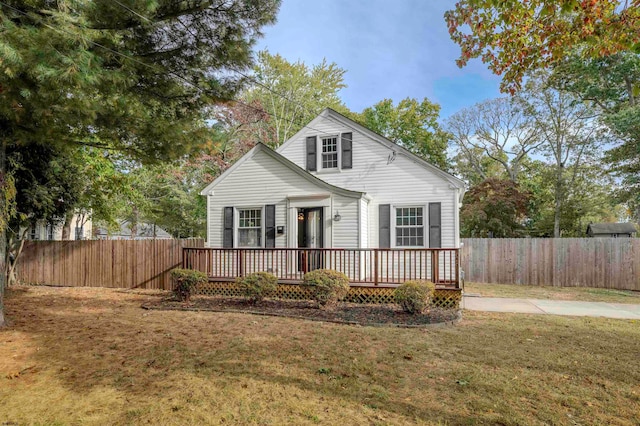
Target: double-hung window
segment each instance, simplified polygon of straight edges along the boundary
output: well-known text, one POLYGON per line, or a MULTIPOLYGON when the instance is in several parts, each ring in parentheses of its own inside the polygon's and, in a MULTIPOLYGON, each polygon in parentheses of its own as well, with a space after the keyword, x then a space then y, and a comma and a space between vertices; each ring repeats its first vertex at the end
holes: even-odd
POLYGON ((396 246, 401 247, 424 247, 424 211, 423 207, 398 207, 395 209, 396 213, 396 234, 396 246))
POLYGON ((48 223, 46 227, 46 230, 47 240, 52 241, 50 240, 54 240, 54 226, 52 223, 48 223))
POLYGON ((338 169, 338 136, 322 137, 321 139, 322 155, 321 159, 322 163, 322 169, 338 169))
POLYGON ((262 209, 238 209, 238 247, 262 247, 262 209))

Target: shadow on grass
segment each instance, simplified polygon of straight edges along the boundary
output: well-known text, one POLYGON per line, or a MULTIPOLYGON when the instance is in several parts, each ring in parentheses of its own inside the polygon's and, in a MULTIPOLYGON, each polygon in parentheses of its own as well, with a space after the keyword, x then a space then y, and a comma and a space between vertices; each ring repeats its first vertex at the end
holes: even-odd
POLYGON ((164 397, 180 384, 169 381, 180 376, 195 376, 209 381, 213 387, 241 386, 251 381, 309 392, 318 400, 339 398, 356 406, 393 414, 408 419, 458 424, 471 423, 470 416, 485 422, 497 422, 506 415, 525 423, 533 419, 517 411, 518 401, 532 391, 541 394, 540 416, 549 415, 563 403, 545 398, 550 391, 537 383, 521 383, 512 378, 518 375, 549 382, 551 387, 565 386, 567 391, 584 385, 586 378, 594 385, 579 397, 610 397, 612 384, 635 385, 640 379, 640 368, 629 368, 640 351, 640 332, 615 321, 498 315, 479 315, 458 327, 442 330, 414 330, 367 328, 245 315, 158 311, 148 312, 138 308, 142 302, 156 300, 158 296, 134 294, 49 291, 10 291, 6 310, 13 320, 12 329, 29 333, 41 348, 34 356, 37 363, 57 371, 56 375, 69 390, 82 394, 98 386, 110 386, 130 396, 164 397))

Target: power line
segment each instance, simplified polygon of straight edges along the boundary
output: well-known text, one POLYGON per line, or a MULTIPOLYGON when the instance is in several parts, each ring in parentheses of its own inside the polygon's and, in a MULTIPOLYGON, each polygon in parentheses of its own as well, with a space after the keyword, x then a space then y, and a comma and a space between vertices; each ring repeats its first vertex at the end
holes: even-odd
MULTIPOLYGON (((275 90, 257 79, 248 75, 237 69, 231 67, 231 70, 265 89, 286 101, 296 105, 308 112, 314 115, 318 115, 318 111, 310 111, 307 107, 300 103, 275 90)), ((131 13, 152 24, 154 23, 151 19, 124 4, 118 0, 112 0, 118 5, 131 13)), ((194 37, 197 36, 179 19, 176 21, 188 32, 194 37)), ((202 54, 204 53, 199 46, 194 45, 195 49, 202 54)), ((250 108, 256 108, 240 101, 236 101, 250 108)), ((159 30, 169 36, 165 29, 160 28, 159 30)), ((262 110, 262 112, 266 113, 274 117, 274 115, 262 110)), ((294 124, 301 125, 300 123, 289 121, 294 124)))
MULTIPOLYGON (((132 56, 119 52, 92 40, 90 40, 81 35, 80 38, 93 45, 115 54, 121 57, 131 60, 136 63, 142 65, 151 69, 156 70, 154 66, 141 61, 132 56)), ((173 71, 165 71, 169 74, 179 79, 188 85, 196 89, 201 93, 209 94, 213 94, 211 90, 204 89, 173 71)), ((268 115, 272 117, 277 118, 274 114, 236 99, 228 100, 237 103, 254 110, 268 115)), ((296 125, 318 132, 328 134, 327 132, 310 127, 310 126, 301 124, 291 119, 284 117, 279 117, 282 119, 296 125)), ((42 25, 53 30, 76 37, 77 35, 59 28, 54 27, 44 22, 41 22, 42 25)), ((0 4, 24 16, 29 16, 28 13, 0 1, 0 4)), ((136 12, 124 6, 127 9, 134 13, 136 12)), ((113 0, 117 3, 123 6, 119 1, 113 0)))

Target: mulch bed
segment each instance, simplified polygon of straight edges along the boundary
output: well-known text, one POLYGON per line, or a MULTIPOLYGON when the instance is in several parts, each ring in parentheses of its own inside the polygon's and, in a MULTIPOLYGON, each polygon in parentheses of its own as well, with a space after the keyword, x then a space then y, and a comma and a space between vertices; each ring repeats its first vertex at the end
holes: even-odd
POLYGON ((253 305, 240 298, 216 296, 195 296, 189 303, 179 302, 173 299, 165 299, 158 302, 146 303, 141 307, 148 309, 206 311, 245 313, 306 319, 310 320, 374 326, 423 327, 421 326, 452 324, 460 320, 461 314, 459 310, 436 308, 430 308, 423 313, 418 315, 406 314, 398 305, 388 304, 366 304, 340 303, 335 307, 328 309, 318 309, 314 303, 309 301, 281 300, 269 299, 253 305))

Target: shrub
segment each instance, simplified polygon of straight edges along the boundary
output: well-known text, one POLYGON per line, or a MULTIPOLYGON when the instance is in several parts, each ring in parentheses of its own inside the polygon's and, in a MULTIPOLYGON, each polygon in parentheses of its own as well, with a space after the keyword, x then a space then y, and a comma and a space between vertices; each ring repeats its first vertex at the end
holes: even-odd
POLYGON ((335 305, 340 300, 344 299, 348 293, 349 289, 349 278, 344 274, 335 270, 319 269, 306 273, 303 279, 303 283, 311 287, 313 299, 317 302, 320 307, 335 305))
POLYGON ((406 312, 413 314, 422 313, 429 304, 432 297, 435 291, 435 285, 429 281, 408 281, 394 290, 394 299, 402 308, 406 312))
POLYGON ((277 277, 270 273, 266 272, 257 272, 249 274, 244 277, 238 277, 236 282, 241 289, 243 293, 247 298, 249 302, 254 303, 260 302, 263 298, 268 296, 275 291, 277 284, 277 277))
POLYGON ((198 285, 206 283, 208 279, 205 273, 194 270, 177 268, 171 271, 171 276, 174 283, 173 293, 179 301, 189 302, 192 292, 198 285))

